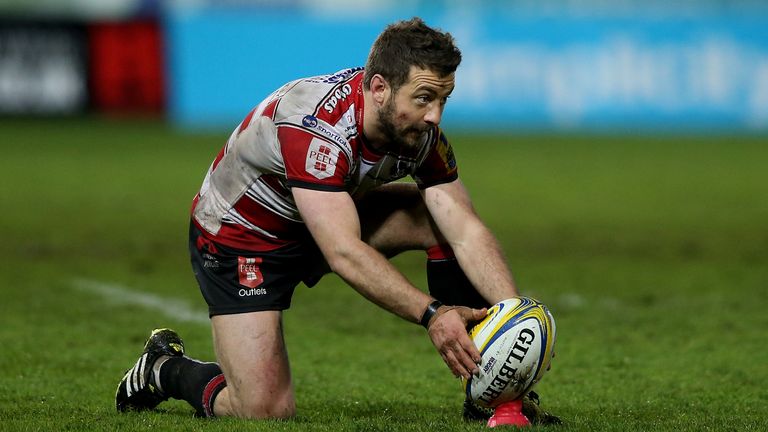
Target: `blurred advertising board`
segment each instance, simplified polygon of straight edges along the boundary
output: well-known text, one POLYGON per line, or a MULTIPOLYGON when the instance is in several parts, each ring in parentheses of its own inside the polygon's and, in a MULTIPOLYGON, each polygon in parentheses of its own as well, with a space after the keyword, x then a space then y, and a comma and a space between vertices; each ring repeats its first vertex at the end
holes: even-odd
POLYGON ((80 114, 92 109, 102 112, 160 113, 165 108, 164 54, 162 48, 162 35, 156 20, 129 20, 116 22, 84 23, 46 21, 17 20, 13 21, 0 21, 0 115, 43 115, 47 116, 80 114))
POLYGON ((465 7, 400 11, 384 10, 372 14, 309 12, 304 10, 208 8, 170 10, 165 22, 168 43, 170 115, 177 124, 190 127, 231 127, 253 106, 281 84, 298 77, 328 73, 347 67, 363 65, 372 41, 387 23, 419 14, 430 24, 453 33, 465 57, 457 75, 457 87, 445 112, 444 123, 458 127, 501 130, 551 129, 644 130, 768 130, 768 6, 759 14, 680 13, 667 16, 662 12, 634 14, 515 13, 514 9, 465 7))
POLYGON ((152 20, 135 20, 119 22, 103 22, 90 24, 88 28, 89 39, 91 90, 91 101, 94 109, 104 112, 132 112, 161 113, 165 106, 165 71, 162 35, 157 22, 152 20))
POLYGON ((84 28, 78 24, 15 22, 1 21, 0 26, 0 114, 39 114, 48 115, 69 114, 82 111, 88 104, 86 53, 86 40, 84 28))

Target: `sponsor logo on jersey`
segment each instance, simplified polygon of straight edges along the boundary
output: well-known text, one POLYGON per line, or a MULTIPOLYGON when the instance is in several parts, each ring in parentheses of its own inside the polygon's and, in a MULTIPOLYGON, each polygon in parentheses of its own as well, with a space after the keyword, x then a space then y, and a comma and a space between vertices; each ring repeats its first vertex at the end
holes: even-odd
POLYGON ((342 115, 338 121, 334 126, 338 130, 342 131, 348 140, 358 134, 357 124, 355 120, 355 104, 353 103, 346 112, 342 115))
POLYGON ((302 79, 307 82, 314 83, 335 84, 344 81, 348 79, 354 74, 359 71, 365 69, 362 67, 355 67, 342 70, 330 75, 324 75, 312 77, 302 79))
POLYGON ((324 109, 329 113, 333 113, 334 109, 335 109, 339 102, 345 100, 352 92, 352 88, 350 84, 344 84, 344 85, 336 89, 329 97, 327 101, 324 105, 324 109))
POLYGON ((204 261, 203 263, 203 267, 205 268, 209 268, 216 269, 220 267, 220 263, 216 257, 207 253, 203 253, 202 256, 204 261))
POLYGON ((448 147, 447 156, 447 161, 446 165, 449 169, 453 169, 456 168, 456 161, 453 150, 451 146, 448 147))
MULTIPOLYGON (((257 287, 263 283, 263 277, 260 269, 260 265, 263 259, 259 257, 246 257, 238 256, 238 276, 240 285, 253 289, 257 287)), ((241 296, 247 295, 249 294, 241 294, 241 296)), ((242 289, 239 291, 248 291, 242 289)))
POLYGON ((449 171, 454 169, 456 166, 456 162, 454 153, 452 147, 448 142, 446 137, 441 133, 439 136, 439 140, 437 144, 437 150, 445 164, 446 167, 449 171))
POLYGON ((323 124, 319 124, 314 128, 327 137, 331 139, 337 143, 345 148, 350 148, 349 144, 346 139, 339 135, 335 131, 327 129, 323 124))
POLYGON ((264 288, 253 288, 249 289, 241 289, 237 292, 240 297, 259 296, 267 294, 267 290, 264 288))
POLYGON ((345 152, 350 159, 352 151, 351 147, 347 139, 340 135, 337 130, 326 123, 317 119, 316 117, 307 115, 302 120, 302 125, 307 128, 325 137, 338 144, 345 152), (308 117, 313 120, 307 120, 308 117))
POLYGON ((319 179, 324 179, 333 176, 335 172, 339 154, 339 149, 332 145, 318 138, 313 138, 308 149, 305 168, 308 173, 319 179))
POLYGON ((317 126, 318 124, 317 118, 313 116, 309 115, 306 115, 302 120, 302 124, 306 127, 313 128, 317 126))
POLYGON ((362 70, 364 67, 357 67, 355 68, 349 68, 341 71, 335 74, 323 78, 322 82, 327 83, 337 83, 346 79, 351 75, 358 71, 362 70))

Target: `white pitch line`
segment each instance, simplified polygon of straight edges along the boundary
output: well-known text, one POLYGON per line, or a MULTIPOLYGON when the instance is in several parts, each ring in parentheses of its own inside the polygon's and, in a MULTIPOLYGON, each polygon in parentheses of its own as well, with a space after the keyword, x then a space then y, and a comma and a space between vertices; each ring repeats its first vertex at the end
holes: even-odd
POLYGON ((76 279, 72 281, 72 286, 80 290, 98 294, 108 300, 119 304, 134 305, 159 312, 172 319, 180 321, 202 324, 210 324, 207 311, 191 308, 189 304, 179 299, 163 297, 135 290, 118 284, 82 279, 76 279))

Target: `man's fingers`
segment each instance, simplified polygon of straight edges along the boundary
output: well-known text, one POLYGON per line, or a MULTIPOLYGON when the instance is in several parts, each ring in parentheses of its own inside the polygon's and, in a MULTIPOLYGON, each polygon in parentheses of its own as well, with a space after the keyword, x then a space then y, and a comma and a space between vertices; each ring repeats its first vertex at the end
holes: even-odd
POLYGON ((463 350, 465 351, 470 358, 474 366, 476 366, 480 364, 482 360, 481 354, 477 348, 472 340, 467 336, 466 340, 461 341, 463 350))
POLYGON ((480 321, 487 316, 487 308, 477 309, 470 308, 466 307, 458 307, 454 310, 456 310, 467 325, 470 325, 480 321))
POLYGON ((457 342, 444 346, 444 348, 440 353, 445 363, 456 377, 463 377, 468 379, 471 375, 475 373, 478 367, 468 354, 464 350, 462 346, 457 342))
POLYGON ((471 356, 467 351, 461 350, 459 356, 458 356, 461 360, 465 378, 470 378, 470 376, 476 374, 479 369, 477 363, 471 356))
POLYGON ((486 309, 474 309, 463 307, 457 307, 446 311, 434 319, 436 320, 429 327, 429 334, 446 364, 456 376, 461 376, 467 379, 478 372, 482 357, 466 331, 466 324, 484 318, 487 313, 486 309))
POLYGON ((472 309, 473 313, 474 313, 474 317, 473 321, 480 321, 486 317, 487 315, 487 308, 484 308, 480 309, 472 309))
POLYGON ((458 371, 461 376, 468 378, 472 375, 477 373, 481 357, 476 348, 469 338, 464 338, 467 340, 457 340, 450 346, 449 351, 451 354, 451 358, 455 360, 455 367, 451 367, 454 372, 458 371))
POLYGON ((462 370, 461 364, 457 361, 453 352, 449 350, 445 350, 447 351, 441 353, 442 358, 455 377, 465 376, 462 370))

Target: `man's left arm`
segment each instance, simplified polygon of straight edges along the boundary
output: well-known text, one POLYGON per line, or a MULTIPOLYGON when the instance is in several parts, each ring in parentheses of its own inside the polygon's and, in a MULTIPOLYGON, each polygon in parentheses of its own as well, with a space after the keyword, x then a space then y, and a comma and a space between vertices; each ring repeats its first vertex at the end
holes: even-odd
POLYGON ((497 239, 480 219, 474 209, 469 196, 462 182, 457 179, 451 182, 439 184, 425 188, 422 192, 426 205, 441 232, 454 252, 459 264, 469 280, 483 297, 492 304, 518 295, 512 276, 497 239))

